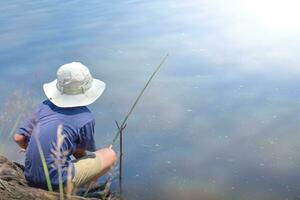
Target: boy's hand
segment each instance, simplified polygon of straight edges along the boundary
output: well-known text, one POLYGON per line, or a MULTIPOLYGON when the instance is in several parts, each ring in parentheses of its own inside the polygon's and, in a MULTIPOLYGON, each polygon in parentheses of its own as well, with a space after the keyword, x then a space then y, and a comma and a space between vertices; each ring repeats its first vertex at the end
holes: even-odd
POLYGON ((86 156, 86 152, 85 149, 77 148, 73 154, 73 156, 77 159, 81 158, 85 156, 86 156))
POLYGON ((17 134, 15 134, 14 137, 15 142, 18 144, 21 149, 20 148, 19 152, 25 152, 28 145, 28 142, 25 136, 17 134))
POLYGON ((19 153, 25 153, 26 151, 26 149, 22 148, 20 150, 19 148, 19 153))

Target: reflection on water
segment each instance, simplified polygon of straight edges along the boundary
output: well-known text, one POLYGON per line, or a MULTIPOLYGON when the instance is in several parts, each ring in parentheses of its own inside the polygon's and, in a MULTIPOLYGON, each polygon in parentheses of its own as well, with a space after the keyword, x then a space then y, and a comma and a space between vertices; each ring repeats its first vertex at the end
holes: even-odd
MULTIPOLYGON (((57 67, 66 62, 79 61, 89 66, 94 76, 107 82, 107 89, 101 99, 91 106, 97 121, 97 144, 99 148, 109 144, 116 129, 113 121, 122 119, 152 71, 166 53, 170 51, 170 58, 145 95, 130 119, 124 135, 124 192, 127 199, 292 199, 300 198, 298 167, 300 163, 298 152, 300 148, 299 127, 300 116, 299 45, 299 23, 279 31, 261 23, 245 6, 250 2, 230 0, 225 3, 213 0, 161 1, 109 1, 105 2, 93 1, 53 1, 14 1, 0 1, 0 70, 2 113, 1 123, 6 125, 3 133, 9 134, 9 129, 16 117, 44 99, 41 85, 54 79, 57 67), (21 98, 12 95, 15 90, 21 98)), ((17 147, 8 148, 11 141, 5 147, 7 155, 12 159, 21 160, 23 156, 17 153, 17 147)))

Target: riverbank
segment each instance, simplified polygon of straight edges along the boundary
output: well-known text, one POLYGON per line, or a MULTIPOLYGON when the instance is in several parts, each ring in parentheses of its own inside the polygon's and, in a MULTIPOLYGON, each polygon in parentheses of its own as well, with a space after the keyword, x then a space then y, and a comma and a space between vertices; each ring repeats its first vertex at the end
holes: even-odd
MULTIPOLYGON (((25 178, 23 174, 22 166, 9 160, 5 157, 0 155, 0 200, 15 199, 29 200, 36 199, 51 200, 55 199, 59 199, 60 197, 59 193, 45 191, 45 190, 29 187, 26 182, 25 178)), ((64 199, 81 200, 95 200, 100 198, 85 198, 78 196, 65 196, 64 199)))

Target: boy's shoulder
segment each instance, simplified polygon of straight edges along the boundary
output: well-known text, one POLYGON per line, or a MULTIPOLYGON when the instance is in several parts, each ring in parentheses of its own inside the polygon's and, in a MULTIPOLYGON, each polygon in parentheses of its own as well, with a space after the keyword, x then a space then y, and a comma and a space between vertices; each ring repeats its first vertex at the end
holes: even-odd
POLYGON ((94 120, 94 117, 91 111, 85 106, 75 107, 65 108, 59 107, 54 104, 49 100, 48 99, 44 101, 43 101, 39 108, 39 110, 38 112, 42 115, 51 115, 56 114, 61 115, 74 119, 80 119, 80 121, 86 121, 86 122, 94 120))

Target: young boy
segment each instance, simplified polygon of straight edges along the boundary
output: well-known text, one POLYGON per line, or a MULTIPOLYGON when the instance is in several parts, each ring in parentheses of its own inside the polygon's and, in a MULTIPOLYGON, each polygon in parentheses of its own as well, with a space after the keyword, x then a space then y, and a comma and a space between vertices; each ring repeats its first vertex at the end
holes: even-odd
POLYGON ((35 113, 18 128, 14 137, 15 141, 20 147, 22 151, 26 151, 25 166, 25 176, 27 181, 30 186, 44 189, 48 189, 45 175, 39 149, 39 143, 41 145, 47 165, 52 186, 54 190, 58 190, 59 186, 58 166, 62 169, 62 181, 65 188, 68 184, 68 179, 71 174, 71 185, 76 187, 86 184, 95 180, 109 170, 116 160, 116 153, 110 148, 95 150, 94 131, 95 121, 90 111, 86 106, 94 102, 103 92, 105 88, 105 83, 97 79, 93 79, 87 67, 78 62, 73 62, 61 66, 57 72, 57 79, 43 86, 44 91, 48 99, 44 101, 35 113), (57 151, 57 133, 59 125, 62 129, 63 141, 59 150, 61 154, 57 155, 53 152, 57 151), (71 154, 75 157, 76 161, 71 161, 71 154), (90 155, 86 155, 86 151, 94 152, 90 155), (71 172, 68 177, 68 171, 71 172))

